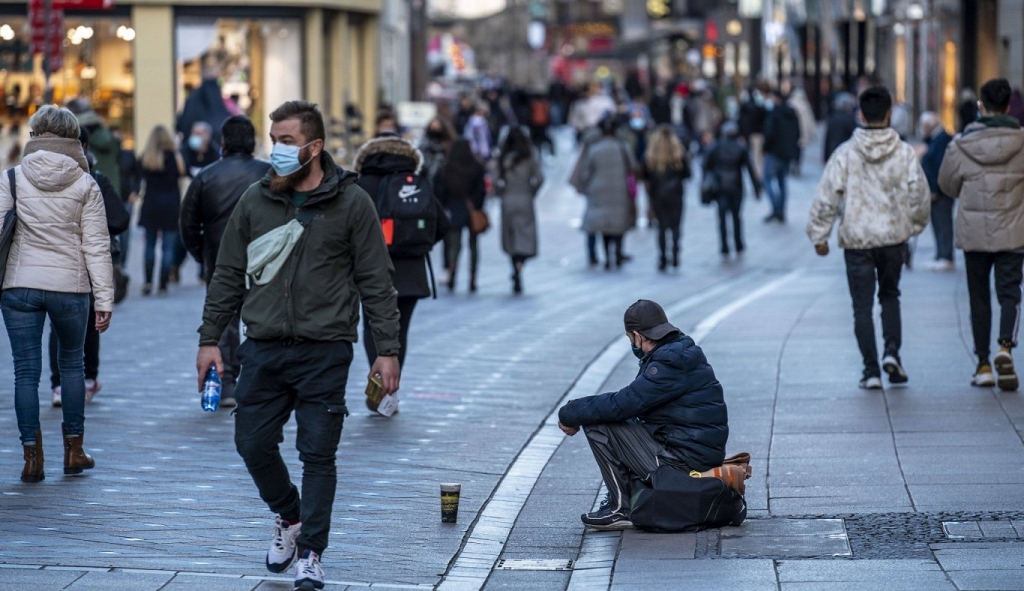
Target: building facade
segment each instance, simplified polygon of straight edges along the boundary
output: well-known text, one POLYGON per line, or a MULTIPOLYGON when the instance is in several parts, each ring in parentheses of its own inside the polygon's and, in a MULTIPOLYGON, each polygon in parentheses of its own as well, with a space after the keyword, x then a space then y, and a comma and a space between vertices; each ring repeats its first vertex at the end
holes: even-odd
POLYGON ((302 99, 317 102, 330 122, 331 148, 340 148, 348 132, 344 124, 347 103, 364 113, 375 113, 379 94, 379 21, 383 0, 231 0, 212 3, 199 0, 127 0, 113 9, 98 11, 68 11, 64 18, 62 66, 47 78, 43 72, 42 56, 28 53, 29 29, 25 4, 0 4, 0 83, 6 108, 0 121, 9 130, 41 104, 48 82, 55 102, 61 104, 74 97, 88 97, 96 111, 111 125, 121 128, 128 146, 141 143, 156 125, 172 126, 189 92, 200 84, 204 74, 217 76, 224 100, 230 101, 253 119, 265 147, 269 112, 285 100, 302 99))

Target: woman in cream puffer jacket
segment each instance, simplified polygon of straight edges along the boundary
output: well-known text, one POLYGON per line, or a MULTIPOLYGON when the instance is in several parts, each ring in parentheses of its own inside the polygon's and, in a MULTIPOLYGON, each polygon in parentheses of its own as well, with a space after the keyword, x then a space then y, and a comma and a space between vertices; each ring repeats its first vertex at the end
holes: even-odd
POLYGON ((102 195, 94 179, 88 174, 89 166, 79 140, 79 125, 70 111, 49 105, 41 108, 29 121, 33 137, 26 144, 22 164, 15 168, 16 204, 6 174, 0 176, 0 217, 15 206, 18 220, 4 278, 0 306, 12 348, 15 368, 15 407, 25 459, 22 481, 37 482, 44 479, 38 393, 42 357, 41 339, 45 321, 48 316, 58 339, 58 363, 62 377, 64 474, 76 474, 95 465, 83 449, 85 389, 84 378, 84 344, 87 322, 95 322, 100 333, 108 328, 113 304, 113 288, 110 243, 102 195), (95 296, 95 319, 89 318, 90 292, 95 296))

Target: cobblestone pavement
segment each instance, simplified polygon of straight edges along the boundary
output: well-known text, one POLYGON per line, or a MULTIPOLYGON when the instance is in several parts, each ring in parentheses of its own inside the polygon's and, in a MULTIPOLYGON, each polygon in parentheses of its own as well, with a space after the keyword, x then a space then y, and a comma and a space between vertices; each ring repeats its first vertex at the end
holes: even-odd
MULTIPOLYGON (((962 273, 907 272, 903 283, 904 361, 911 378, 910 387, 869 393, 858 390, 859 367, 841 253, 817 259, 802 232, 819 167, 809 164, 804 177, 791 181, 790 224, 764 226, 765 204, 747 201, 748 253, 724 261, 718 253, 714 211, 697 205, 695 182, 689 187, 682 270, 660 275, 655 269, 654 232, 641 228, 626 239, 634 261, 612 273, 586 267, 578 221, 583 203, 563 182, 571 159, 564 140, 562 156, 546 164, 550 181, 540 196, 541 256, 527 265, 524 297, 511 296, 510 267, 494 230, 483 237, 480 291, 469 295, 463 269, 457 290, 420 303, 412 326, 411 349, 403 375, 402 412, 392 420, 372 417, 359 404, 367 367, 359 345, 348 388, 352 411, 343 431, 331 545, 324 562, 331 588, 551 589, 1024 589, 1024 470, 1019 462, 1024 408, 1019 395, 972 389, 965 286, 962 273), (732 451, 751 451, 755 475, 748 483, 749 519, 742 527, 679 535, 584 533, 577 517, 593 505, 601 482, 583 437, 552 439, 550 417, 564 396, 620 387, 636 369, 621 330, 621 312, 639 296, 673 307, 672 321, 699 338, 728 393, 732 451), (441 525, 439 516, 438 483, 462 483, 459 524, 441 525)), ((86 444, 98 467, 78 478, 60 475, 59 410, 49 407, 45 376, 40 399, 49 478, 37 485, 22 484, 7 340, 0 338, 0 363, 7 363, 0 389, 0 589, 252 590, 291 589, 290 578, 267 574, 262 565, 272 521, 234 450, 229 412, 202 413, 194 389, 195 334, 204 294, 189 267, 186 281, 164 298, 138 296, 141 247, 132 251, 133 293, 117 310, 102 349, 102 391, 87 409, 86 444)), ((282 448, 294 475, 300 476, 291 425, 282 448)), ((934 250, 928 233, 920 238, 916 261, 924 263, 934 250)))

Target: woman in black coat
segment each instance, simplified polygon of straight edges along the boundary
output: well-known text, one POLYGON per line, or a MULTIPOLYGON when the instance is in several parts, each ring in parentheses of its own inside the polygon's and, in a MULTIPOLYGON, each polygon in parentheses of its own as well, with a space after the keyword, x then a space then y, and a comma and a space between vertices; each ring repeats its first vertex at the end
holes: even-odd
MULTIPOLYGON (((355 170, 359 175, 358 185, 366 191, 376 203, 381 182, 388 176, 397 173, 423 173, 423 155, 408 142, 398 137, 385 136, 370 140, 360 148, 355 161, 355 170)), ((432 284, 427 275, 428 256, 402 257, 391 256, 394 269, 393 282, 398 295, 397 301, 400 318, 400 344, 399 363, 403 368, 408 349, 408 333, 412 315, 418 300, 433 295, 432 284)), ((377 350, 369 325, 368 316, 364 314, 364 346, 371 367, 377 358, 377 350)), ((434 198, 437 223, 435 243, 445 237, 449 229, 448 219, 440 203, 434 198)))
POLYGON ((147 296, 151 294, 156 255, 157 238, 161 237, 161 262, 159 278, 159 295, 165 295, 180 240, 178 224, 181 196, 178 181, 186 172, 184 162, 176 147, 172 136, 166 127, 158 126, 152 132, 141 157, 144 196, 138 224, 144 228, 146 237, 145 260, 145 281, 142 293, 147 296))
POLYGON ((733 236, 737 254, 742 253, 745 249, 742 237, 741 207, 743 196, 743 169, 747 170, 755 189, 755 197, 760 198, 761 185, 752 163, 748 149, 738 141, 739 129, 737 123, 729 121, 722 126, 720 139, 714 143, 704 160, 703 175, 713 174, 717 176, 719 189, 717 196, 721 250, 722 256, 728 256, 730 252, 727 236, 727 218, 731 216, 733 223, 733 236))
MULTIPOLYGON (((447 158, 440 171, 435 189, 435 194, 450 216, 451 225, 447 235, 444 239, 448 290, 454 290, 459 256, 461 252, 463 230, 470 227, 470 208, 482 211, 486 194, 485 167, 472 152, 469 142, 462 137, 453 142, 447 158)), ((470 260, 470 274, 469 287, 471 293, 477 290, 476 277, 479 260, 477 242, 478 234, 470 230, 469 238, 470 260)))
POLYGON ((670 126, 664 123, 658 126, 651 134, 644 158, 644 174, 649 203, 658 221, 659 271, 664 271, 668 265, 667 250, 667 237, 671 235, 672 267, 679 267, 680 242, 683 211, 684 182, 692 175, 686 151, 670 126))

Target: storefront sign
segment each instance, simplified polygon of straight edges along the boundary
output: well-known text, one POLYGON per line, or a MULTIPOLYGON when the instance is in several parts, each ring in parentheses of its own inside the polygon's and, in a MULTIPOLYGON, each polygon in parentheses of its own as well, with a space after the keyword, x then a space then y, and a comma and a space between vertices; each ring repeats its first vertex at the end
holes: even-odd
POLYGON ((44 0, 28 0, 28 13, 31 36, 30 53, 45 53, 49 64, 49 72, 53 72, 63 67, 63 11, 52 6, 47 14, 44 0))
POLYGON ((53 7, 58 9, 73 10, 108 10, 114 7, 114 0, 52 0, 53 7))

